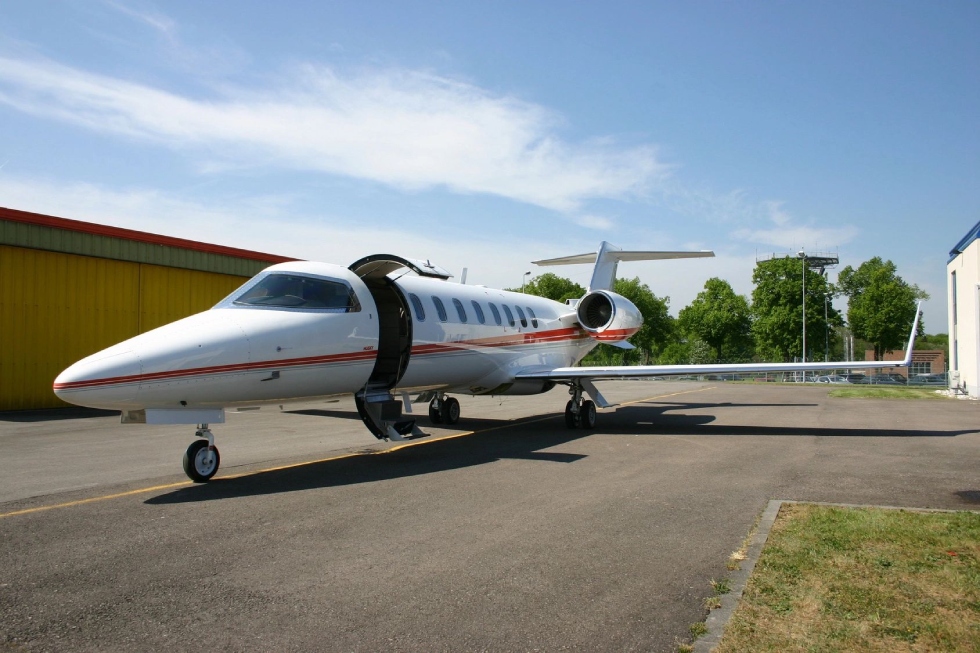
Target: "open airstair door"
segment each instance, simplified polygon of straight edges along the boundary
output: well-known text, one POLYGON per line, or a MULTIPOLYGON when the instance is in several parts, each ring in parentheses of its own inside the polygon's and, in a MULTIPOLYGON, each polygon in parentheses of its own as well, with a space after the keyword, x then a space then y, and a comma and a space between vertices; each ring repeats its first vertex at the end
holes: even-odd
POLYGON ((378 311, 379 336, 376 363, 365 389, 355 395, 357 406, 362 419, 374 435, 380 439, 400 439, 416 432, 413 421, 400 421, 401 403, 392 396, 390 390, 396 386, 408 367, 412 344, 412 320, 406 298, 388 275, 396 270, 407 268, 422 276, 446 279, 453 275, 427 262, 415 261, 392 255, 379 254, 363 258, 350 265, 349 269, 359 276, 370 290, 378 311))

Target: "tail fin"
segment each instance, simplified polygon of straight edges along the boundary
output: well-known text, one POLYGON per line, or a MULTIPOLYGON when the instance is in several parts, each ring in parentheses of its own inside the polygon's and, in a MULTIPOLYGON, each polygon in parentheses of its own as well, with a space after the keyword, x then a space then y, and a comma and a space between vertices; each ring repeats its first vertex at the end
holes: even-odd
POLYGON ((594 268, 588 291, 599 290, 612 290, 615 282, 618 263, 622 261, 657 260, 691 258, 714 257, 714 252, 707 250, 695 252, 673 251, 625 251, 603 240, 598 252, 589 253, 537 261, 532 261, 534 265, 546 266, 595 263, 594 268))

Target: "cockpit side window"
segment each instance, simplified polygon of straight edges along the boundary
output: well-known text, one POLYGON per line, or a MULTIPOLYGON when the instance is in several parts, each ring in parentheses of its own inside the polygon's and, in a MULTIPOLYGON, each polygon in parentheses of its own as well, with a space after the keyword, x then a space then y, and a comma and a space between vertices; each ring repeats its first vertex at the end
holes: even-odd
POLYGON ((498 326, 502 324, 502 320, 499 312, 496 305, 492 302, 488 302, 490 308, 494 318, 495 322, 498 326))
POLYGON ((502 307, 507 318, 507 323, 508 321, 509 326, 514 327, 516 324, 513 314, 509 307, 505 304, 502 304, 502 307))
POLYGON ((289 274, 269 274, 233 301, 238 305, 287 308, 322 309, 332 309, 338 312, 355 312, 360 310, 360 305, 352 289, 346 284, 342 282, 289 274))

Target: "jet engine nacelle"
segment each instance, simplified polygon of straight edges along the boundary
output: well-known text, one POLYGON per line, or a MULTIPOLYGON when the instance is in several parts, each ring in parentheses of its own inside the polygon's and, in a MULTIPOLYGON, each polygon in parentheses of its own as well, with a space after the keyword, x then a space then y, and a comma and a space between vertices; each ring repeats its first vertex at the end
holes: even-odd
POLYGON ((638 331, 643 323, 643 318, 638 308, 626 298, 613 292, 605 290, 595 290, 585 295, 578 303, 576 309, 579 323, 594 339, 605 342, 617 342, 627 339, 638 331))

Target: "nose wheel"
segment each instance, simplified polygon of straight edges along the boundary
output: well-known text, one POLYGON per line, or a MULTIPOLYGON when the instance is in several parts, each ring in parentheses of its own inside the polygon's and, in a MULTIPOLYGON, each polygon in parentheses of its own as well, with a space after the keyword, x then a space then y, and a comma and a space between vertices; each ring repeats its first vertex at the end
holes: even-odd
POLYGON ((207 439, 198 439, 190 444, 183 457, 183 468, 188 477, 196 483, 203 483, 209 481, 217 472, 220 462, 220 456, 218 450, 214 445, 214 437, 207 424, 202 424, 196 433, 197 437, 207 439))

